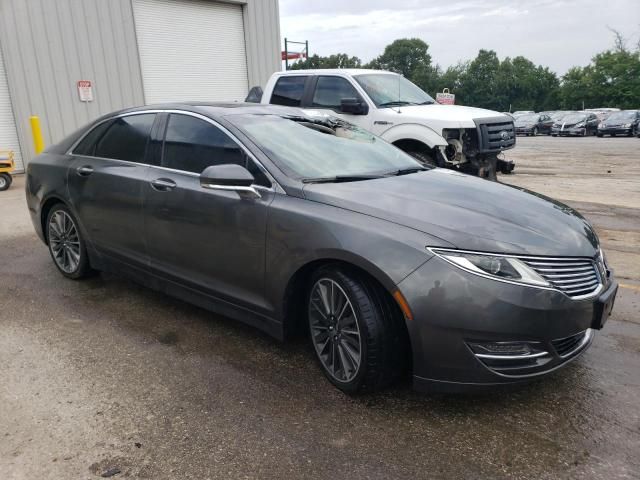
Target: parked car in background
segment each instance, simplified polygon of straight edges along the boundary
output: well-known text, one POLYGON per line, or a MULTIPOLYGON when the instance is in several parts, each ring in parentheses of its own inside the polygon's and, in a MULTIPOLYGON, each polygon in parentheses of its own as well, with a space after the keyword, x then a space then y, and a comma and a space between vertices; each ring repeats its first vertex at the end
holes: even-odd
POLYGON ((494 111, 457 105, 441 105, 417 86, 399 74, 385 71, 361 69, 320 69, 278 72, 272 75, 264 88, 261 103, 301 107, 318 111, 326 111, 380 136, 415 158, 424 165, 444 167, 490 179, 495 181, 497 170, 508 174, 513 168, 513 162, 497 158, 499 154, 515 146, 516 137, 512 118, 494 111))
POLYGON ((585 112, 574 112, 563 116, 561 120, 554 123, 552 127, 551 134, 553 136, 583 136, 596 135, 599 121, 595 113, 585 112))
POLYGON ((124 274, 145 285, 254 326, 281 340, 297 331, 305 332, 322 371, 334 386, 349 393, 382 389, 411 367, 415 388, 467 388, 524 382, 555 371, 583 353, 610 314, 618 289, 591 224, 570 207, 521 189, 438 168, 426 168, 406 153, 363 129, 331 115, 288 107, 173 103, 126 110, 107 115, 46 150, 28 164, 26 180, 27 205, 36 232, 48 247, 53 263, 63 276, 77 280, 97 270, 124 274))
POLYGON ((583 111, 588 112, 595 113, 599 120, 601 122, 606 119, 612 114, 621 110, 618 108, 595 108, 593 109, 586 109, 583 111))
POLYGON ((535 136, 541 133, 546 134, 550 134, 553 123, 554 123, 550 116, 543 113, 535 113, 533 114, 527 114, 519 116, 515 119, 514 123, 517 134, 529 136, 535 136))
POLYGON ((613 112, 603 121, 598 125, 597 136, 602 137, 606 135, 614 136, 619 135, 634 136, 640 133, 640 111, 636 110, 625 110, 623 111, 613 112))
POLYGON ((512 113, 512 116, 516 118, 519 116, 528 114, 532 114, 536 112, 533 111, 516 111, 512 113))

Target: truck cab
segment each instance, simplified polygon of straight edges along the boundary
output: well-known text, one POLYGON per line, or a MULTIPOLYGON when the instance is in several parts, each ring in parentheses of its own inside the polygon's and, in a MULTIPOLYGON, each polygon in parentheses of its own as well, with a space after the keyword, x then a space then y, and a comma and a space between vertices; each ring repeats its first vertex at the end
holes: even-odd
POLYGON ((494 180, 498 170, 508 174, 513 168, 513 163, 497 158, 500 153, 515 146, 515 131, 512 118, 500 113, 488 110, 454 105, 440 105, 429 95, 401 75, 387 71, 360 69, 320 69, 277 72, 269 79, 261 98, 261 103, 292 106, 316 110, 325 110, 338 117, 368 130, 410 154, 423 164, 455 169, 494 180))

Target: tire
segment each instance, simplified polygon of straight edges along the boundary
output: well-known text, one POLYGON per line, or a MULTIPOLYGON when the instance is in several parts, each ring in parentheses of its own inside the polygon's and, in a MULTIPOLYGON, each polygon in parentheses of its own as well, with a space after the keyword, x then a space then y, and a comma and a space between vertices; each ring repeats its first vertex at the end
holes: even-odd
POLYGON ((429 153, 422 151, 407 151, 406 153, 411 156, 424 166, 429 167, 438 167, 438 163, 429 153))
POLYGON ((47 216, 45 227, 45 233, 50 254, 57 268, 66 278, 79 279, 90 276, 93 272, 90 265, 85 243, 80 231, 77 220, 68 208, 64 204, 60 203, 53 206, 47 216))
POLYGON ((615 133, 611 133, 610 135, 611 137, 615 137, 617 135, 615 133))
POLYGON ((551 134, 552 137, 556 137, 559 135, 552 133, 551 134))
POLYGON ((604 136, 602 135, 604 134, 600 133, 595 134, 597 135, 597 137, 601 138, 604 136))
POLYGON ((312 276, 306 299, 309 338, 317 360, 328 380, 339 389, 348 394, 354 394, 379 390, 391 384, 405 368, 407 355, 406 336, 402 334, 399 311, 388 295, 381 287, 359 273, 337 265, 319 268, 312 276))
POLYGON ((532 136, 534 136, 534 137, 538 135, 538 127, 534 127, 533 131, 532 132, 532 136))
POLYGON ((9 173, 0 173, 0 191, 4 191, 9 189, 12 183, 13 178, 12 177, 9 173))

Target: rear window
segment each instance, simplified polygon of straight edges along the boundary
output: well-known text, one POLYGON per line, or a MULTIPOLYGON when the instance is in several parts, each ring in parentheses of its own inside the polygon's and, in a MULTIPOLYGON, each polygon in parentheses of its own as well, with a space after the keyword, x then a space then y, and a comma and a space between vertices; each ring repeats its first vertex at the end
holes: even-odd
POLYGON ((149 134, 155 118, 155 114, 139 114, 120 117, 113 121, 108 129, 97 143, 95 151, 95 156, 139 163, 144 163, 149 134))
POLYGON ((282 77, 278 79, 274 88, 271 98, 270 103, 279 105, 290 106, 300 106, 306 80, 308 76, 291 76, 289 77, 282 77))
POLYGON ((111 121, 105 121, 92 129, 80 142, 73 151, 74 156, 75 155, 94 156, 96 143, 102 136, 111 124, 111 121))

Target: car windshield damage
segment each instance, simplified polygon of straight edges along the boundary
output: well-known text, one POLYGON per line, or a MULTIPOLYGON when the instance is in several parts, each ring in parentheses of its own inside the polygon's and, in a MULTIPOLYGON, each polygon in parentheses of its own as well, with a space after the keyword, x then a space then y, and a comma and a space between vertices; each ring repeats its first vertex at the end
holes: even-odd
POLYGON ((366 92, 377 107, 382 108, 397 106, 420 105, 434 104, 435 100, 417 86, 405 78, 400 75, 394 74, 362 74, 354 77, 357 82, 366 92))
POLYGON ((247 114, 227 117, 259 146, 264 152, 286 175, 307 183, 331 183, 369 180, 389 176, 408 174, 427 170, 411 157, 383 140, 358 127, 328 115, 290 116, 247 114))

